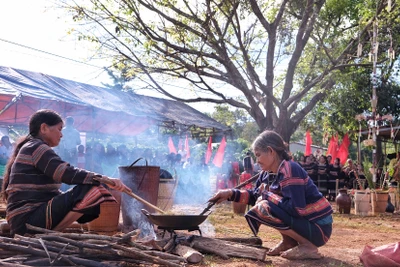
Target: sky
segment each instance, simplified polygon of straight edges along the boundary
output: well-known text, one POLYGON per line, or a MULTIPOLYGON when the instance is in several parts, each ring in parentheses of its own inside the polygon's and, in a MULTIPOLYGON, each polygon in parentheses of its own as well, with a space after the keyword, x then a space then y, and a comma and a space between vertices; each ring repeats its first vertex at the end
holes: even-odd
MULTIPOLYGON (((25 70, 44 73, 50 75, 98 86, 102 86, 102 83, 111 83, 108 77, 101 68, 108 63, 97 60, 87 60, 92 54, 89 47, 85 47, 83 43, 78 41, 74 37, 67 34, 68 29, 72 26, 72 19, 68 18, 59 10, 52 8, 54 0, 0 0, 1 5, 0 14, 0 54, 0 66, 10 67, 25 70)), ((189 104, 193 107, 203 112, 210 112, 212 107, 211 104, 189 104)), ((161 97, 150 92, 146 92, 141 94, 161 97)))
POLYGON ((71 36, 67 35, 67 31, 70 26, 66 22, 68 18, 60 18, 57 10, 48 8, 52 6, 52 2, 48 0, 12 0, 14 1, 1 0, 0 21, 1 28, 0 31, 0 65, 5 66, 43 73, 95 85, 100 85, 108 80, 107 75, 100 75, 102 66, 100 62, 87 61, 86 58, 90 55, 89 51, 71 36))

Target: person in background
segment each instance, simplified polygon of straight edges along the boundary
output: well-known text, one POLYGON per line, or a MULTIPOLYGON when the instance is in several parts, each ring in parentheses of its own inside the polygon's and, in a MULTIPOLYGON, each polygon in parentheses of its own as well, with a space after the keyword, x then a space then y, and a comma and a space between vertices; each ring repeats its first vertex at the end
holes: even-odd
MULTIPOLYGON (((58 147, 59 152, 61 157, 64 161, 68 162, 73 165, 77 165, 77 146, 81 144, 80 134, 78 130, 74 126, 74 121, 73 117, 69 116, 65 119, 65 126, 62 130, 63 138, 58 147)), ((66 191, 74 186, 63 183, 61 187, 61 191, 66 191)))
POLYGON ((77 165, 78 168, 84 169, 86 165, 86 159, 85 150, 84 152, 85 148, 84 145, 79 145, 78 148, 77 165))
POLYGON ((304 155, 300 155, 300 157, 298 161, 298 164, 303 167, 303 165, 304 167, 306 163, 305 159, 305 156, 304 155))
POLYGON ((254 205, 245 216, 248 223, 253 233, 257 235, 261 224, 266 225, 278 230, 282 237, 282 241, 267 253, 272 256, 279 255, 290 260, 307 259, 317 259, 322 257, 317 248, 323 246, 330 238, 332 231, 332 208, 328 200, 323 196, 302 167, 295 162, 290 160, 282 137, 274 131, 264 131, 253 142, 252 148, 259 164, 263 170, 257 180, 255 189, 249 190, 226 189, 218 191, 209 201, 217 204, 227 200, 254 205))
POLYGON ((4 163, 4 166, 12 154, 12 152, 14 148, 10 141, 9 136, 5 136, 7 135, 1 137, 0 152, 0 163, 4 163))
POLYGON ((336 197, 336 181, 338 178, 339 182, 339 189, 344 187, 345 185, 344 180, 344 176, 342 172, 342 168, 340 164, 340 158, 335 158, 334 163, 329 166, 328 188, 329 195, 331 199, 336 197))
POLYGON ((243 159, 243 163, 244 169, 246 172, 251 174, 252 175, 253 175, 254 167, 254 162, 251 156, 251 152, 247 150, 246 155, 243 159))
POLYGON ((105 149, 104 145, 99 142, 95 141, 97 142, 94 142, 93 147, 91 154, 92 155, 91 164, 92 169, 89 169, 92 171, 98 173, 103 173, 103 168, 102 166, 105 159, 105 149))
POLYGON ((104 156, 104 160, 102 164, 103 173, 108 176, 110 176, 114 177, 118 175, 118 160, 119 160, 117 151, 112 144, 107 144, 106 150, 104 156))
POLYGON ((330 199, 330 197, 328 191, 328 180, 329 170, 329 166, 327 162, 326 156, 322 155, 320 155, 317 166, 318 178, 318 183, 317 185, 320 192, 327 198, 332 201, 335 199, 330 199))
POLYGON ((68 116, 65 121, 65 127, 62 129, 63 137, 62 141, 60 142, 59 149, 61 158, 66 161, 71 163, 73 165, 77 163, 77 146, 81 144, 80 134, 78 130, 74 127, 74 121, 73 117, 69 116, 68 116))
MULTIPOLYGON (((63 122, 59 114, 51 110, 38 110, 29 118, 29 134, 18 141, 14 151, 7 165, 3 183, 2 193, 7 203, 6 216, 12 235, 17 234, 22 235, 33 230, 28 230, 26 224, 38 227, 59 231, 64 229, 74 222, 85 223, 97 218, 100 212, 100 204, 106 201, 116 201, 109 191, 95 179, 102 177, 102 175, 74 167, 60 158, 52 148, 58 145, 63 136, 62 132, 63 122), (59 190, 62 182, 69 184, 78 184, 73 188, 63 194, 59 190)), ((132 192, 117 178, 108 178, 115 183, 111 188, 119 191, 132 192)))
POLYGON ((8 161, 12 154, 14 147, 11 143, 9 137, 5 135, 1 137, 0 154, 0 190, 3 177, 6 167, 6 165, 8 161))
POLYGON ((318 167, 315 161, 314 162, 314 157, 311 155, 305 157, 305 165, 302 166, 312 180, 317 186, 318 184, 318 167))
POLYGON ((333 164, 332 159, 332 154, 331 156, 330 154, 326 156, 327 164, 332 165, 333 164))
POLYGON ((347 159, 346 164, 342 167, 344 168, 348 168, 349 170, 349 172, 354 171, 357 169, 355 164, 354 164, 352 159, 348 158, 350 159, 347 159))
POLYGON ((129 166, 132 162, 130 156, 130 152, 128 148, 125 144, 122 144, 117 147, 118 158, 118 162, 119 166, 129 166))

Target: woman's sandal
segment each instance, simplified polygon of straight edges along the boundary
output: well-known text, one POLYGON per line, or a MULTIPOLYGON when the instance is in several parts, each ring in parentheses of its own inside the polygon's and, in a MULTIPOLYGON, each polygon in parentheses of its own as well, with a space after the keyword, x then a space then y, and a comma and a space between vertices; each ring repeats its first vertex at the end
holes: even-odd
POLYGON ((306 250, 302 250, 298 247, 300 246, 297 246, 293 248, 281 253, 280 256, 287 259, 292 260, 297 260, 316 259, 320 259, 323 257, 318 251, 312 252, 306 250))

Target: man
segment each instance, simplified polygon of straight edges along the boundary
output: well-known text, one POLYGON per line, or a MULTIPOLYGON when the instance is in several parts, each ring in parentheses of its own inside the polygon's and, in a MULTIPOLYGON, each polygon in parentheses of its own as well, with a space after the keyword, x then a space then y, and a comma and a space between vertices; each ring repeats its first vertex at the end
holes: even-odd
POLYGON ((80 134, 78 130, 74 127, 74 119, 70 116, 66 118, 65 126, 62 130, 63 137, 61 142, 59 146, 61 158, 65 161, 75 166, 77 163, 77 146, 81 144, 80 134))
POLYGON ((251 156, 251 152, 249 151, 248 151, 243 159, 243 165, 245 172, 250 173, 252 176, 253 174, 254 162, 251 156))

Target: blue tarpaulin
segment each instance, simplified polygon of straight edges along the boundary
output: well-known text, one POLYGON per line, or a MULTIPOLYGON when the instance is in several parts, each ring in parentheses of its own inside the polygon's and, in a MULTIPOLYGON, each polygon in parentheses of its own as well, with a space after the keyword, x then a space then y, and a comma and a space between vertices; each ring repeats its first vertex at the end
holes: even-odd
POLYGON ((40 73, 0 66, 0 125, 27 125, 31 114, 37 110, 45 108, 56 110, 64 117, 73 116, 75 120, 75 125, 80 131, 89 132, 97 132, 109 134, 134 135, 143 131, 151 125, 158 124, 182 125, 186 127, 195 126, 201 128, 210 128, 218 132, 230 131, 227 127, 184 103, 170 100, 140 95, 130 92, 124 92, 77 82, 40 73))

